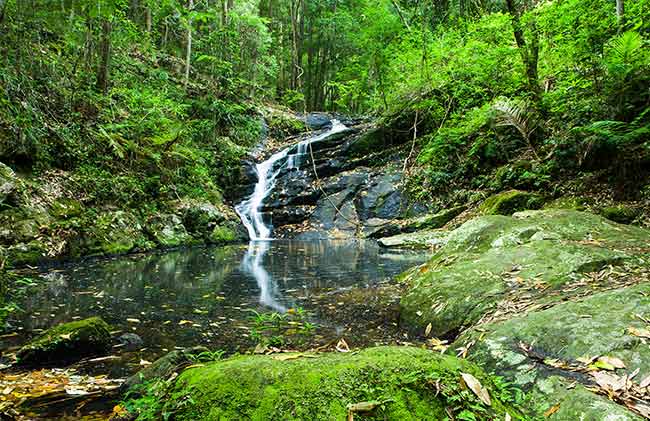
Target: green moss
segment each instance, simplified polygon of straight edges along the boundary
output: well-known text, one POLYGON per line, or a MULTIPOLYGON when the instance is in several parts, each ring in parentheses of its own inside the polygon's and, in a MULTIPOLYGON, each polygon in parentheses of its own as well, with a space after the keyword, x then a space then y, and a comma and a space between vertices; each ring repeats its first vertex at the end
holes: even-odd
POLYGON ((15 266, 20 266, 28 264, 37 264, 42 262, 48 258, 48 248, 41 240, 34 240, 27 243, 21 243, 7 248, 7 256, 9 261, 15 266))
POLYGON ((67 361, 102 352, 109 348, 111 339, 108 325, 99 316, 56 326, 30 342, 19 350, 17 354, 18 362, 23 365, 44 364, 61 361, 67 361))
POLYGON ((633 222, 639 216, 640 212, 636 209, 623 205, 618 205, 602 208, 599 213, 606 218, 613 221, 624 224, 629 224, 633 222))
POLYGON ((68 198, 61 198, 54 202, 50 207, 50 214, 54 217, 60 219, 65 219, 82 216, 83 208, 82 203, 77 200, 68 198))
POLYGON ((177 215, 171 214, 163 214, 161 215, 157 215, 149 219, 147 223, 146 230, 159 245, 163 247, 178 247, 178 246, 190 243, 192 239, 183 225, 181 220, 177 215))
POLYGON ((604 420, 605 415, 619 414, 621 420, 635 420, 640 418, 606 399, 601 399, 580 386, 573 390, 567 390, 567 385, 575 380, 571 371, 553 370, 531 359, 520 347, 521 343, 531 346, 536 355, 542 355, 576 364, 578 358, 606 355, 619 358, 630 368, 639 369, 639 379, 650 375, 650 348, 639 338, 630 334, 628 328, 645 329, 646 323, 633 315, 650 313, 650 285, 642 284, 637 286, 598 293, 580 300, 561 303, 542 311, 535 311, 519 317, 482 326, 480 331, 472 330, 464 333, 451 347, 459 348, 477 339, 469 355, 470 359, 481 364, 489 370, 497 372, 524 389, 533 391, 529 405, 531 411, 540 415, 559 402, 561 410, 554 419, 563 420, 575 419, 604 420))
MULTIPOLYGON (((464 411, 473 413, 477 420, 504 419, 508 404, 500 399, 506 394, 477 367, 463 360, 416 348, 400 347, 382 347, 368 349, 352 354, 323 354, 309 357, 296 355, 295 360, 282 353, 283 361, 276 356, 243 356, 185 371, 176 382, 165 410, 173 412, 175 419, 192 421, 224 419, 251 420, 342 420, 347 418, 347 404, 373 401, 382 403, 374 412, 355 414, 355 419, 438 420, 448 417, 446 409, 457 415, 464 411), (473 374, 490 393, 493 405, 485 407, 471 391, 462 386, 461 372, 473 374)), ((515 410, 507 408, 514 420, 519 418, 515 410)))
POLYGON ((216 244, 220 244, 229 243, 235 241, 237 237, 236 233, 229 227, 225 225, 217 225, 213 230, 209 238, 210 242, 216 244))
POLYGON ((638 248, 650 241, 650 232, 637 228, 618 225, 592 214, 558 210, 554 211, 531 211, 517 214, 513 217, 487 216, 473 219, 448 235, 445 245, 427 265, 403 277, 409 287, 401 300, 401 317, 405 323, 419 330, 431 323, 434 336, 445 336, 473 324, 509 294, 523 287, 530 290, 530 299, 545 303, 562 300, 561 287, 586 273, 599 270, 609 265, 643 265, 643 259, 638 248), (540 282, 550 287, 549 291, 533 288, 540 282))
POLYGON ((479 212, 484 215, 511 215, 515 212, 532 209, 539 209, 544 202, 542 196, 535 194, 517 190, 512 190, 491 196, 483 202, 479 208, 479 212))
POLYGON ((568 196, 564 196, 549 202, 544 205, 543 209, 563 209, 568 210, 583 211, 587 209, 590 204, 591 200, 587 198, 583 198, 568 196))

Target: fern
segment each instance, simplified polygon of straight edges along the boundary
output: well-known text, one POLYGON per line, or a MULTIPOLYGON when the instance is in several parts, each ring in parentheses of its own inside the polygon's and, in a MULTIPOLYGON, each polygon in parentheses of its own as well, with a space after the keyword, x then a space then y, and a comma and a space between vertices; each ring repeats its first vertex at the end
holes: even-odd
POLYGON ((521 134, 523 138, 530 147, 535 152, 532 142, 532 137, 535 131, 539 128, 541 121, 537 113, 527 101, 521 100, 500 99, 493 105, 493 109, 497 112, 495 122, 497 126, 508 126, 513 127, 521 134))

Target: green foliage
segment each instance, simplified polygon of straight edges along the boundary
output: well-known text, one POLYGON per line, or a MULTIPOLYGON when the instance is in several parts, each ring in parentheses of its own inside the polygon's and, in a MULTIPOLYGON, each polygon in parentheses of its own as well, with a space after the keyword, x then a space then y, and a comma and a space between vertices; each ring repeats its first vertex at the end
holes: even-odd
POLYGON ((288 343, 295 344, 299 344, 309 338, 315 331, 316 325, 308 321, 308 314, 304 309, 298 308, 289 310, 285 313, 274 312, 266 313, 253 312, 252 320, 254 324, 250 335, 262 346, 268 346, 281 347, 288 343))

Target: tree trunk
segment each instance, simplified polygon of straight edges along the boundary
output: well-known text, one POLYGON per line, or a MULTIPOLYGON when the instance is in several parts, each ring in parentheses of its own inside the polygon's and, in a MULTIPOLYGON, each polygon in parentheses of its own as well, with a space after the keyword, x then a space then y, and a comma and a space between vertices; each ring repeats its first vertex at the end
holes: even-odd
MULTIPOLYGON (((192 20, 190 16, 187 23, 187 40, 186 55, 185 78, 185 85, 189 84, 190 70, 191 64, 192 42, 192 20)), ((189 11, 192 12, 194 8, 194 0, 189 0, 189 11)))
POLYGON ((2 24, 4 20, 5 13, 6 7, 6 0, 0 0, 0 24, 2 24))
POLYGON ((616 13, 619 25, 619 27, 623 27, 625 23, 625 13, 624 0, 616 0, 616 13))
POLYGON ((145 10, 146 24, 146 32, 150 34, 152 30, 152 14, 151 7, 147 6, 145 10))
POLYGON ((111 44, 112 23, 107 19, 102 20, 102 35, 100 43, 100 63, 97 72, 96 86, 99 91, 106 95, 108 91, 110 75, 111 44))
POLYGON ((537 26, 534 20, 531 26, 532 39, 529 47, 526 41, 521 23, 519 12, 514 4, 514 0, 506 0, 507 7, 511 18, 515 41, 518 47, 525 69, 529 90, 533 96, 535 101, 540 100, 540 91, 538 79, 539 38, 537 26))

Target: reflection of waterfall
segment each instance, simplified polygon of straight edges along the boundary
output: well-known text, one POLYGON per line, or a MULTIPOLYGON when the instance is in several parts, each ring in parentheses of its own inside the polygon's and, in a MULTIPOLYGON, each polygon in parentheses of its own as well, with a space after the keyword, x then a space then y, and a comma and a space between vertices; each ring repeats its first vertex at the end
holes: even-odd
POLYGON ((301 142, 296 146, 289 147, 271 156, 268 160, 256 165, 256 170, 258 178, 253 194, 248 198, 236 206, 236 211, 240 216, 244 225, 247 229, 251 240, 262 239, 269 239, 271 234, 271 228, 266 225, 263 220, 263 215, 260 211, 264 200, 271 192, 275 185, 275 180, 285 164, 290 169, 299 167, 302 160, 307 153, 307 147, 312 143, 326 139, 330 135, 344 131, 348 128, 337 120, 332 120, 332 128, 316 136, 311 137, 301 142), (278 167, 277 163, 286 158, 286 162, 278 167), (289 154, 295 148, 297 153, 289 154))
POLYGON ((254 241, 249 243, 249 247, 247 252, 242 261, 242 269, 247 273, 254 277, 260 289, 260 303, 273 309, 280 312, 284 312, 288 309, 280 304, 276 297, 277 291, 276 285, 270 275, 263 266, 263 259, 269 249, 270 243, 267 241, 254 241))

